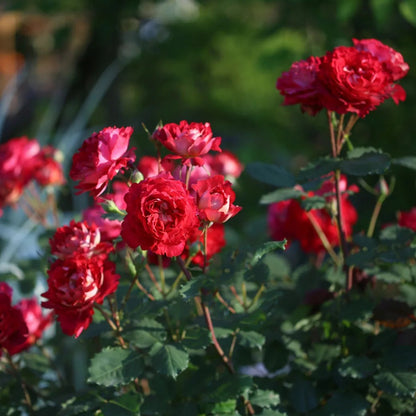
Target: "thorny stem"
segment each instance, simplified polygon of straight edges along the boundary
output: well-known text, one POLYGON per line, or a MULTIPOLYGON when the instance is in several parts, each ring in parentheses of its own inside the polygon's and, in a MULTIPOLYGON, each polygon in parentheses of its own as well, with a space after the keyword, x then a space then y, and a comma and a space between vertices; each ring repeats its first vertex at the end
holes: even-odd
POLYGON ((10 366, 15 377, 16 377, 20 384, 24 395, 24 401, 28 409, 30 415, 34 415, 34 411, 31 399, 25 382, 22 377, 18 368, 14 362, 11 356, 5 348, 2 349, 5 353, 8 363, 10 366))
MULTIPOLYGON (((181 279, 183 278, 184 274, 184 272, 182 268, 181 270, 174 282, 168 291, 166 295, 167 296, 174 290, 175 290, 181 279)), ((186 263, 184 264, 186 269, 188 267, 192 260, 192 257, 188 257, 186 263)))
POLYGON ((234 308, 228 304, 225 300, 218 291, 217 293, 216 291, 216 297, 231 313, 235 314, 236 312, 234 308))
POLYGON ((138 277, 135 281, 136 286, 152 301, 156 300, 155 299, 155 298, 149 291, 148 293, 147 289, 139 282, 138 277))
POLYGON ((117 338, 120 343, 121 347, 125 349, 127 348, 127 344, 126 343, 121 335, 121 328, 119 324, 117 325, 112 321, 110 317, 104 310, 101 306, 96 303, 95 302, 94 306, 102 315, 109 325, 113 330, 116 334, 117 338))
POLYGON ((383 195, 380 195, 374 207, 373 213, 372 214, 366 236, 372 238, 374 232, 376 223, 383 203, 388 195, 381 194, 383 195))
POLYGON ((336 151, 337 155, 339 155, 343 144, 343 139, 344 135, 343 126, 344 122, 345 114, 341 114, 338 125, 337 135, 336 142, 336 151))
POLYGON ((134 276, 124 297, 122 301, 120 306, 120 310, 124 310, 124 308, 131 294, 132 290, 135 285, 137 280, 138 280, 138 275, 134 276))
POLYGON ((165 288, 166 284, 165 280, 165 276, 163 264, 163 259, 161 255, 158 255, 158 260, 159 272, 161 283, 161 295, 162 293, 163 297, 166 297, 165 288))
POLYGON ((247 308, 247 310, 249 309, 258 302, 258 300, 260 297, 262 293, 265 289, 265 285, 263 284, 262 283, 256 294, 250 303, 247 308))
POLYGON ((208 238, 207 233, 208 235, 208 229, 207 225, 205 225, 203 230, 204 242, 203 252, 204 254, 204 260, 203 273, 206 273, 206 271, 208 264, 208 257, 207 253, 208 243, 208 238))
POLYGON ((239 295, 236 290, 234 286, 230 286, 230 290, 233 294, 236 299, 241 306, 244 307, 244 303, 239 295))
POLYGON ((189 189, 189 183, 193 167, 192 165, 188 167, 187 166, 186 178, 185 183, 186 189, 189 189))
POLYGON ((334 127, 332 121, 332 113, 329 109, 327 112, 328 125, 330 133, 331 145, 332 153, 332 157, 335 158, 338 156, 337 151, 337 147, 336 145, 334 127))
POLYGON ((161 293, 162 293, 162 290, 155 276, 148 263, 147 264, 146 262, 145 267, 148 273, 150 278, 154 284, 157 290, 161 293))
POLYGON ((339 266, 341 262, 338 256, 333 249, 326 236, 318 222, 317 222, 315 218, 310 212, 306 211, 306 214, 315 231, 318 235, 324 247, 334 262, 335 264, 339 266))

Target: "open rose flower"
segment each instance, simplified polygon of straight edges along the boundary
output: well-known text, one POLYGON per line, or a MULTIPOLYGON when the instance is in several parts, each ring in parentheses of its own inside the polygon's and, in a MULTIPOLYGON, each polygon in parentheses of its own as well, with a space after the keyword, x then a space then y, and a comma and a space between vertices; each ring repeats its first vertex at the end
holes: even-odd
POLYGON ((288 105, 300 104, 302 110, 312 115, 318 113, 323 107, 321 98, 322 92, 317 76, 322 58, 316 57, 309 57, 308 59, 293 63, 289 71, 283 72, 281 76, 277 79, 276 87, 285 98, 283 104, 288 105))
POLYGON ((196 184, 192 185, 192 189, 195 190, 200 219, 204 221, 218 223, 223 223, 238 213, 242 208, 233 204, 235 198, 235 194, 232 188, 231 182, 225 180, 222 175, 216 175, 204 180, 200 180, 196 184))
POLYGON ((409 65, 404 60, 402 54, 401 54, 390 47, 375 39, 361 39, 363 40, 353 39, 353 43, 355 48, 361 51, 366 51, 370 53, 379 60, 379 62, 383 65, 384 69, 391 77, 391 81, 396 81, 404 77, 409 72, 409 65))
POLYGON ((104 260, 99 257, 95 257, 87 258, 81 255, 76 255, 63 260, 59 259, 54 262, 48 271, 48 290, 41 295, 48 300, 42 302, 42 306, 46 308, 53 309, 61 326, 63 332, 68 335, 77 337, 90 325, 94 311, 93 309, 94 303, 101 304, 105 297, 116 291, 120 276, 115 273, 115 264, 108 260, 104 260))
POLYGON ((96 256, 106 257, 107 255, 113 248, 110 243, 101 241, 101 236, 100 231, 96 224, 89 224, 85 221, 81 222, 76 222, 72 220, 69 225, 58 228, 53 236, 50 240, 51 253, 59 258, 63 259, 77 254, 81 254, 89 258, 96 256))
POLYGON ((42 310, 36 298, 35 297, 28 299, 22 299, 16 306, 21 312, 28 329, 28 336, 24 343, 20 344, 17 348, 17 352, 25 350, 29 348, 37 342, 42 336, 44 331, 52 322, 53 318, 52 313, 46 314, 48 315, 43 315, 42 310))
POLYGON ((221 142, 221 137, 214 137, 211 128, 210 123, 201 123, 193 122, 189 123, 183 119, 179 124, 171 123, 165 125, 155 130, 153 134, 153 138, 158 141, 176 155, 168 155, 167 158, 183 158, 186 164, 190 163, 198 165, 202 165, 205 161, 200 157, 206 154, 211 150, 221 152, 220 146, 221 142))
POLYGON ((34 178, 40 186, 57 185, 61 185, 65 183, 65 180, 61 164, 58 159, 60 158, 60 153, 55 149, 51 146, 44 146, 36 157, 36 168, 34 171, 34 178))
POLYGON ((155 253, 171 257, 180 255, 184 249, 187 240, 194 228, 199 226, 195 201, 189 194, 182 182, 174 179, 169 173, 163 173, 157 176, 147 178, 137 184, 133 184, 125 197, 127 214, 123 221, 121 235, 123 239, 130 247, 135 248, 139 246, 144 250, 151 250, 155 253))
POLYGON ((215 155, 207 154, 204 158, 213 174, 219 175, 223 175, 226 179, 233 183, 241 174, 244 168, 243 164, 240 161, 234 154, 228 151, 224 151, 215 155))
POLYGON ((34 174, 37 168, 37 156, 40 151, 40 146, 36 139, 29 139, 26 137, 21 137, 12 139, 0 145, 0 208, 6 205, 12 205, 16 203, 20 197, 26 185, 34 178, 34 174))
POLYGON ((26 342, 28 335, 28 328, 21 310, 15 306, 12 306, 12 289, 6 282, 0 282, 0 356, 1 354, 2 348, 6 349, 10 355, 12 355, 20 351, 19 347, 26 342))
POLYGON ((80 183, 75 187, 79 189, 79 193, 88 192, 95 198, 102 194, 108 185, 109 181, 113 179, 118 172, 126 167, 129 162, 134 162, 135 158, 134 149, 128 149, 129 141, 134 130, 130 127, 121 128, 111 127, 107 127, 85 140, 78 152, 74 154, 70 173, 70 177, 74 180, 80 183))
MULTIPOLYGON (((286 238, 290 244, 291 241, 299 241, 301 247, 304 252, 319 254, 325 251, 324 245, 316 229, 318 227, 322 231, 330 245, 333 247, 339 246, 339 235, 335 220, 326 208, 316 209, 312 209, 307 213, 298 200, 293 199, 270 204, 268 212, 268 223, 270 234, 273 239, 278 241, 286 238)), ((353 226, 356 222, 358 218, 357 212, 349 200, 347 191, 356 191, 357 189, 354 185, 349 187, 344 176, 340 179, 341 201, 341 205, 343 212, 343 229, 348 239, 352 234, 353 226)), ((334 182, 331 178, 324 181, 319 190, 307 193, 310 198, 315 195, 325 197, 329 207, 334 201, 335 195, 334 182)))
POLYGON ((411 230, 416 231, 416 207, 414 207, 408 211, 400 211, 398 214, 398 225, 408 228, 413 229, 411 230))
POLYGON ((120 235, 121 229, 121 221, 116 219, 112 220, 104 217, 105 211, 100 202, 107 200, 109 201, 113 201, 120 210, 125 210, 126 206, 124 199, 125 195, 129 189, 129 187, 125 182, 116 181, 112 184, 113 192, 108 194, 103 195, 98 198, 93 206, 86 209, 83 213, 83 220, 87 222, 90 225, 95 224, 99 229, 101 237, 101 241, 111 242, 120 235))
POLYGON ((395 88, 390 75, 376 56, 364 50, 360 50, 355 47, 348 47, 340 46, 329 52, 323 57, 318 76, 320 82, 325 88, 327 92, 322 98, 324 107, 332 111, 342 114, 349 112, 357 113, 362 118, 373 110, 386 99, 391 97, 397 102, 404 99, 403 90, 395 88))

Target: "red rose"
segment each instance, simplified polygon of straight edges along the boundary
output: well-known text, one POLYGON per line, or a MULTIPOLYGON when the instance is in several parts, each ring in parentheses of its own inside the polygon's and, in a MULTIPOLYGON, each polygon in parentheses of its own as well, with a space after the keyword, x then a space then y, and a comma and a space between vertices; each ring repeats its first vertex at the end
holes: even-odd
POLYGON ((17 353, 26 349, 27 349, 33 345, 41 338, 44 331, 52 322, 52 313, 50 313, 45 316, 42 314, 42 310, 39 304, 35 298, 21 300, 16 306, 21 312, 28 329, 28 336, 24 343, 20 344, 17 349, 17 353))
POLYGON ((408 228, 413 229, 411 230, 416 231, 416 207, 413 207, 411 210, 406 212, 402 211, 398 213, 398 225, 408 228))
POLYGON ((99 229, 101 236, 101 241, 111 242, 120 235, 121 229, 121 221, 117 220, 111 220, 104 217, 105 211, 102 206, 98 203, 107 200, 113 201, 120 210, 125 210, 126 206, 124 199, 125 195, 129 189, 129 187, 125 182, 115 181, 112 185, 113 193, 106 194, 99 198, 94 205, 83 212, 83 220, 87 222, 90 225, 95 224, 99 229))
POLYGON ((73 335, 77 337, 89 326, 92 320, 94 302, 95 303, 101 304, 106 296, 116 291, 120 276, 115 273, 115 264, 111 261, 96 257, 87 258, 81 255, 76 255, 63 260, 59 259, 54 262, 48 271, 48 291, 41 295, 48 300, 42 303, 42 307, 53 309, 61 326, 63 332, 68 335, 73 335))
POLYGON ((28 336, 28 329, 22 313, 17 307, 11 305, 12 297, 12 288, 6 283, 0 281, 0 356, 2 348, 6 349, 11 356, 19 351, 19 346, 25 343, 28 336))
POLYGON ((232 182, 240 176, 244 168, 243 164, 239 160, 234 154, 228 151, 224 151, 218 154, 212 155, 209 154, 204 157, 208 165, 212 169, 213 174, 217 174, 222 175, 228 180, 232 182))
POLYGON ((229 181, 225 181, 223 175, 216 175, 204 180, 200 180, 196 184, 192 185, 192 189, 196 192, 197 203, 201 220, 209 222, 223 223, 238 213, 243 208, 233 205, 235 198, 235 194, 229 181))
MULTIPOLYGON (((221 249, 226 245, 225 236, 224 225, 222 224, 215 223, 207 229, 207 260, 222 250, 221 249)), ((204 242, 204 236, 203 231, 196 228, 189 238, 188 243, 184 251, 181 256, 185 260, 188 258, 189 254, 190 245, 194 244, 198 242, 202 249, 204 242)), ((205 266, 204 265, 204 255, 201 248, 197 253, 192 259, 193 263, 201 267, 205 266)))
MULTIPOLYGON (((201 165, 205 162, 200 156, 207 154, 210 150, 221 152, 220 145, 221 141, 221 137, 214 137, 211 128, 210 123, 201 123, 191 122, 190 124, 184 120, 178 124, 174 123, 167 124, 155 130, 153 134, 153 138, 161 143, 169 150, 178 156, 168 156, 168 158, 183 158, 187 159, 191 158, 191 163, 201 165)), ((186 161, 184 163, 190 163, 186 161)))
POLYGON ((57 159, 59 155, 58 151, 51 146, 45 146, 39 153, 36 157, 36 168, 33 174, 34 178, 41 186, 56 185, 61 185, 65 183, 65 181, 61 165, 57 159))
POLYGON ((76 223, 73 219, 68 226, 63 226, 57 229, 54 235, 50 240, 51 253, 59 258, 64 259, 73 255, 80 254, 86 257, 100 256, 104 258, 113 248, 110 243, 101 241, 101 236, 99 228, 94 224, 89 225, 86 221, 76 223))
POLYGON ((189 194, 183 183, 175 179, 168 173, 163 173, 157 176, 148 178, 137 184, 133 184, 125 197, 127 214, 123 221, 121 235, 123 239, 130 247, 135 248, 139 246, 144 250, 151 250, 155 253, 171 257, 180 255, 184 249, 186 241, 194 228, 198 227, 197 209, 194 200, 189 194))
POLYGON ((80 193, 89 191, 94 198, 103 193, 111 179, 121 170, 127 166, 129 162, 134 162, 135 158, 134 149, 128 149, 130 137, 133 132, 132 127, 120 128, 107 127, 85 140, 78 152, 74 154, 72 165, 70 172, 70 177, 79 183, 76 187, 80 193))
MULTIPOLYGON (((268 211, 268 224, 271 237, 275 240, 280 240, 287 238, 289 242, 294 241, 299 241, 302 250, 308 253, 313 253, 318 254, 326 250, 308 215, 310 216, 323 232, 331 246, 335 247, 339 245, 339 235, 335 220, 325 208, 319 209, 312 209, 307 214, 300 204, 297 200, 288 200, 271 204, 268 211)), ((346 178, 342 177, 340 182, 340 186, 342 194, 341 199, 341 205, 343 212, 343 229, 347 238, 352 235, 352 229, 358 218, 355 208, 348 199, 348 193, 345 191, 354 191, 358 189, 354 186, 347 188, 346 178)), ((319 195, 325 197, 329 206, 334 203, 335 197, 334 181, 331 179, 324 181, 320 189, 315 192, 309 192, 309 196, 319 195)))
POLYGON ((404 77, 409 70, 409 65, 405 62, 403 57, 401 54, 390 47, 375 39, 363 39, 361 40, 353 39, 353 41, 355 48, 361 51, 366 51, 370 53, 379 60, 383 66, 385 71, 391 76, 391 81, 396 81, 404 77))
POLYGON ((174 165, 173 161, 166 159, 160 161, 156 158, 151 156, 144 156, 139 160, 137 168, 145 178, 152 176, 156 176, 162 172, 170 172, 174 169, 174 165))
POLYGON ((374 56, 370 52, 358 50, 357 48, 340 46, 329 52, 324 56, 318 74, 318 79, 328 92, 322 96, 324 108, 342 114, 349 112, 357 113, 362 118, 388 98, 396 94, 392 87, 390 75, 385 71, 381 62, 374 56))
POLYGON ((24 188, 34 177, 34 173, 37 167, 37 161, 36 157, 40 151, 39 143, 34 139, 28 139, 27 137, 13 138, 0 146, 0 207, 7 205, 12 205, 16 203, 20 197, 24 188))
POLYGON ((323 107, 321 97, 322 91, 317 76, 319 70, 319 66, 321 62, 321 58, 312 56, 307 59, 293 63, 289 71, 283 72, 281 76, 277 79, 276 87, 285 98, 283 105, 289 105, 300 104, 302 110, 312 115, 318 113, 323 107))

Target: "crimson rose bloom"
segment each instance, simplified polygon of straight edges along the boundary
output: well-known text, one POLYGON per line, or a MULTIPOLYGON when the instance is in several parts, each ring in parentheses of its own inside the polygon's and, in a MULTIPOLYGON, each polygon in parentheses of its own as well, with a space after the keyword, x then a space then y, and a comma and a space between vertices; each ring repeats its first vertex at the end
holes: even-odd
POLYGON ((395 99, 396 103, 404 98, 401 91, 397 90, 391 82, 391 76, 385 70, 380 60, 369 52, 360 50, 354 47, 348 47, 340 46, 329 52, 324 56, 318 74, 319 82, 326 88, 327 93, 322 96, 322 101, 325 108, 332 111, 342 114, 349 112, 353 112, 363 117, 373 110, 387 98, 392 97, 395 99))
MULTIPOLYGON (((299 241, 302 250, 308 253, 313 253, 318 254, 325 251, 325 248, 306 212, 298 201, 293 199, 279 202, 270 205, 268 212, 268 223, 271 236, 274 240, 288 239, 288 242, 295 241, 299 241)), ((335 221, 326 208, 309 210, 309 214, 314 222, 319 226, 325 235, 329 243, 334 247, 339 245, 339 234, 335 221)), ((343 212, 343 229, 348 239, 352 234, 353 226, 356 222, 358 218, 356 210, 349 200, 347 191, 357 191, 356 186, 347 187, 346 177, 342 177, 340 183, 341 193, 341 205, 343 212)), ((332 178, 323 182, 321 188, 317 191, 308 193, 309 196, 319 195, 326 198, 328 205, 330 205, 334 199, 334 183, 332 178)))
POLYGON ((17 307, 11 305, 12 297, 12 288, 6 283, 0 281, 0 356, 2 348, 6 349, 10 355, 12 355, 20 351, 19 347, 26 342, 28 335, 28 329, 22 313, 17 307))
POLYGON ((34 177, 34 173, 37 168, 37 161, 36 157, 40 151, 39 143, 34 139, 29 139, 26 137, 22 137, 12 139, 0 145, 0 215, 1 213, 1 208, 6 205, 12 205, 16 203, 20 197, 24 188, 34 177))
POLYGON ((79 183, 76 187, 80 193, 89 191, 91 195, 95 198, 104 192, 110 180, 121 170, 127 166, 129 162, 134 162, 135 158, 134 149, 128 149, 129 141, 134 129, 130 127, 121 128, 111 127, 107 127, 85 140, 78 152, 74 154, 72 165, 70 172, 70 177, 79 183))
POLYGON ((223 223, 238 213, 243 208, 233 205, 235 198, 235 194, 229 181, 226 181, 222 175, 216 175, 204 180, 201 180, 191 186, 196 193, 197 203, 201 220, 209 222, 223 223))
POLYGON ((221 137, 214 137, 209 122, 203 123, 191 122, 190 124, 183 119, 179 124, 171 123, 165 125, 155 130, 153 134, 153 138, 161 143, 169 150, 177 155, 168 155, 167 158, 184 158, 187 165, 190 159, 191 164, 203 165, 204 161, 200 156, 207 154, 210 150, 221 152, 220 145, 221 141, 221 137))
POLYGON ((416 207, 413 207, 411 210, 406 212, 402 211, 398 213, 398 223, 400 226, 412 229, 414 231, 416 231, 416 207))
POLYGON ((409 70, 409 65, 405 62, 403 57, 401 54, 390 47, 375 39, 363 39, 361 40, 353 39, 353 41, 355 48, 361 51, 366 51, 370 53, 379 60, 379 62, 383 65, 384 69, 391 77, 391 81, 396 81, 404 77, 409 70))
POLYGON ((240 161, 234 154, 228 151, 224 151, 221 153, 213 155, 207 154, 204 158, 206 161, 213 174, 217 174, 222 175, 228 180, 232 182, 240 176, 244 168, 243 164, 240 161))
POLYGON ((44 331, 52 322, 52 313, 50 313, 45 316, 42 314, 42 310, 36 298, 31 298, 29 299, 22 299, 16 306, 22 313, 23 317, 28 329, 28 336, 24 343, 20 344, 17 348, 16 352, 19 352, 29 348, 33 345, 41 338, 44 331))
POLYGON ((144 250, 151 250, 155 253, 171 257, 180 255, 184 249, 186 241, 193 230, 199 226, 197 215, 197 210, 194 199, 190 196, 183 183, 175 179, 168 173, 162 173, 157 176, 147 178, 137 184, 133 184, 125 197, 127 214, 123 221, 121 235, 123 239, 130 247, 135 248, 139 246, 144 250))
POLYGON ((42 303, 42 307, 53 309, 61 326, 63 332, 68 335, 78 337, 90 324, 92 320, 94 302, 95 303, 101 304, 106 296, 114 292, 117 288, 120 276, 115 273, 115 264, 108 260, 104 260, 99 257, 86 258, 84 255, 79 254, 67 258, 63 260, 59 259, 54 262, 48 271, 48 291, 41 295, 48 300, 42 303))
POLYGON ((39 153, 36 157, 36 167, 33 174, 34 178, 41 186, 56 185, 61 185, 65 183, 65 180, 60 162, 57 160, 60 156, 58 151, 51 146, 45 146, 39 153))
POLYGON ((95 256, 106 257, 113 248, 111 244, 107 242, 102 242, 100 231, 96 224, 89 225, 86 221, 78 222, 72 220, 68 226, 63 226, 57 229, 54 235, 50 240, 51 253, 59 258, 63 259, 77 254, 81 254, 84 256, 89 258, 95 256))
POLYGON ((312 56, 307 59, 293 63, 289 71, 283 72, 281 76, 277 79, 276 87, 284 97, 283 105, 289 105, 300 104, 303 111, 315 116, 323 107, 321 97, 322 89, 317 78, 321 58, 312 56))

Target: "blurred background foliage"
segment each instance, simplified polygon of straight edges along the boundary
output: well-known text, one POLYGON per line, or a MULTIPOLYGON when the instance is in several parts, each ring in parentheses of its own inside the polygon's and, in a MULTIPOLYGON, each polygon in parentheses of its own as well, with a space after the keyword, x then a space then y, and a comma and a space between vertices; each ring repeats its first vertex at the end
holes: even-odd
MULTIPOLYGON (((301 113, 298 107, 282 107, 283 99, 275 88, 276 79, 295 61, 322 54, 338 45, 352 45, 352 38, 376 38, 401 52, 412 69, 401 83, 407 92, 407 100, 397 106, 390 100, 366 117, 353 131, 353 141, 358 145, 378 147, 395 157, 416 154, 414 119, 416 108, 416 47, 416 0, 410 0, 184 0, 142 1, 136 0, 10 0, 2 3, 0 43, 6 64, 2 64, 3 109, 8 102, 1 140, 24 134, 56 145, 69 156, 91 132, 109 125, 132 125, 135 129, 135 145, 146 154, 151 148, 142 124, 152 131, 157 122, 202 121, 210 121, 215 135, 223 137, 222 148, 234 151, 244 164, 254 161, 277 163, 295 171, 317 156, 330 153, 326 119, 323 113, 313 117, 301 113), (18 73, 18 82, 9 82, 18 73)), ((237 200, 245 209, 235 224, 247 227, 247 218, 264 217, 266 208, 257 206, 260 195, 269 189, 245 176, 241 177, 237 200)), ((410 183, 407 171, 395 192, 394 204, 386 204, 385 219, 391 221, 398 206, 403 211, 416 204, 414 179, 410 183)), ((259 235, 256 224, 252 229, 252 235, 259 235)), ((366 206, 365 198, 358 202, 366 206)))

